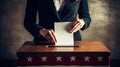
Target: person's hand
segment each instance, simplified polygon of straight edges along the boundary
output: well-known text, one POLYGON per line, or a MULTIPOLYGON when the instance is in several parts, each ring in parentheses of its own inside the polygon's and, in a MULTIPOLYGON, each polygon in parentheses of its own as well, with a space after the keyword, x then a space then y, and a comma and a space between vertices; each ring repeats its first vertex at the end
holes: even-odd
POLYGON ((48 40, 48 42, 52 43, 56 43, 57 42, 55 34, 53 30, 51 29, 41 29, 40 32, 40 36, 41 34, 44 38, 48 40))
POLYGON ((77 21, 70 23, 67 27, 67 31, 71 33, 77 32, 79 30, 83 27, 85 23, 83 19, 78 19, 77 21))

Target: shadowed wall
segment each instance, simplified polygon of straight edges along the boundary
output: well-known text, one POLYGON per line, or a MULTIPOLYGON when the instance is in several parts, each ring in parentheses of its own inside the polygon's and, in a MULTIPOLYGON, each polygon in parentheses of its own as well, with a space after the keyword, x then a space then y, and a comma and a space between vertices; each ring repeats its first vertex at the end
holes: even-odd
MULTIPOLYGON (((120 9, 117 8, 120 8, 119 2, 120 4, 120 0, 88 0, 89 2, 89 7, 92 20, 92 22, 90 26, 87 30, 83 31, 81 31, 83 40, 98 40, 103 42, 111 51, 111 58, 114 59, 119 59, 120 53, 119 48, 120 50, 120 40, 119 36, 120 32, 120 26, 119 28, 120 22, 119 18, 120 16, 120 9)), ((19 48, 24 42, 25 41, 32 40, 33 38, 25 29, 23 25, 24 15, 25 8, 26 4, 26 0, 4 0, 0 2, 0 59, 16 59, 16 52, 19 48)))

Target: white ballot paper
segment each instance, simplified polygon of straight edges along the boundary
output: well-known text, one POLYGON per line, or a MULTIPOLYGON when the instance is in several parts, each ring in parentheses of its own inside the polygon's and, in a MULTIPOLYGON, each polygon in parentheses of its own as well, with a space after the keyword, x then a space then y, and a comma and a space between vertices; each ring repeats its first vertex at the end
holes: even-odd
POLYGON ((71 22, 55 22, 55 33, 57 41, 56 46, 69 46, 67 47, 72 46, 74 46, 74 39, 73 41, 74 37, 73 39, 73 33, 68 33, 70 32, 66 31, 66 26, 71 22))

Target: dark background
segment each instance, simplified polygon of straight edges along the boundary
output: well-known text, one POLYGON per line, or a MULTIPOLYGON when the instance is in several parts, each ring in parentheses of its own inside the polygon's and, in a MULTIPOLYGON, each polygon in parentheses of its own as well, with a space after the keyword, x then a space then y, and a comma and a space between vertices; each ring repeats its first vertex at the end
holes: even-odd
MULTIPOLYGON (((92 22, 90 26, 87 30, 83 31, 81 31, 83 40, 95 40, 103 42, 110 50, 111 52, 111 60, 120 60, 120 0, 88 0, 89 2, 89 7, 92 20, 92 22)), ((21 47, 20 46, 26 41, 34 39, 33 38, 25 29, 23 25, 24 15, 26 3, 26 0, 0 0, 0 59, 3 60, 14 60, 18 59, 16 55, 17 50, 21 47)))

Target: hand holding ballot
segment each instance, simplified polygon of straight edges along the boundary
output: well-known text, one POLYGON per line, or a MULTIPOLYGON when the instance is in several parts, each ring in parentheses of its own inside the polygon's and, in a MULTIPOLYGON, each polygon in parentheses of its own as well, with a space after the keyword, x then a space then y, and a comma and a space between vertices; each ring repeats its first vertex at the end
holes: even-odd
POLYGON ((57 42, 56 37, 53 30, 51 29, 41 29, 40 31, 40 35, 42 35, 47 41, 48 39, 48 42, 52 43, 56 43, 57 42))
POLYGON ((79 30, 83 27, 85 23, 83 19, 78 19, 77 21, 71 22, 55 22, 55 32, 51 29, 44 29, 46 28, 41 29, 39 33, 41 34, 39 35, 41 35, 50 43, 55 43, 57 45, 61 45, 59 44, 63 45, 68 44, 73 44, 73 38, 74 40, 73 35, 73 33, 77 32, 79 30), (65 35, 60 35, 63 34, 65 35))
POLYGON ((78 19, 78 20, 71 23, 67 26, 67 31, 71 33, 74 33, 81 29, 84 25, 85 23, 83 19, 78 19))

